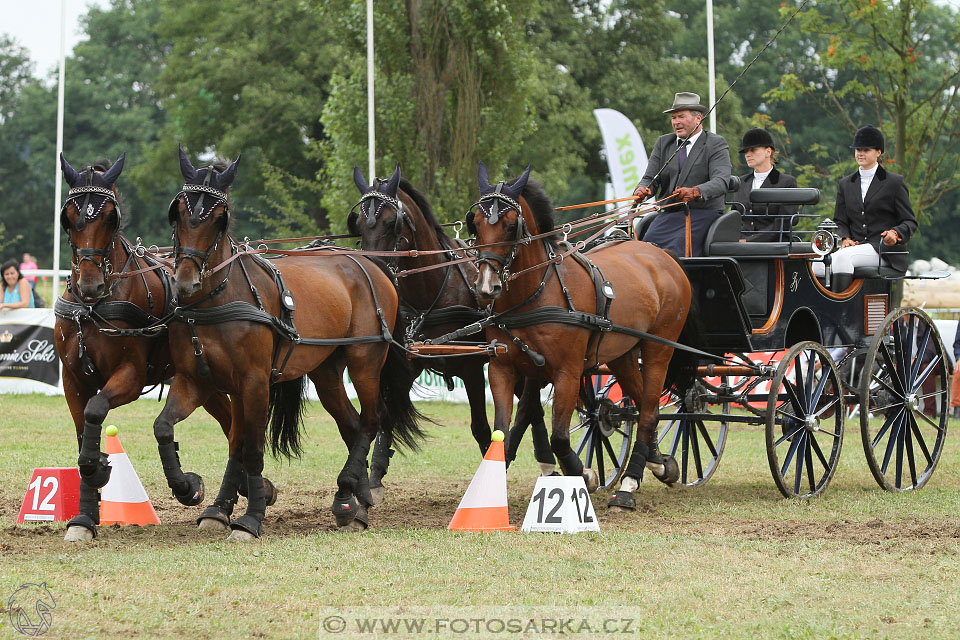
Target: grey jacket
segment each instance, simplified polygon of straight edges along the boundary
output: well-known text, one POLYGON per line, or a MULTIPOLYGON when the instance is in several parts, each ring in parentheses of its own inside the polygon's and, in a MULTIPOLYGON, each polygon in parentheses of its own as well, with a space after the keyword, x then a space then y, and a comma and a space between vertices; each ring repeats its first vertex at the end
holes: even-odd
POLYGON ((727 141, 723 137, 711 132, 704 130, 702 135, 698 138, 692 149, 688 149, 688 156, 682 170, 678 172, 678 156, 674 155, 677 145, 678 136, 674 133, 666 134, 658 138, 649 157, 646 171, 638 185, 650 187, 656 199, 661 199, 669 195, 678 187, 699 187, 703 199, 689 202, 691 209, 697 209, 721 211, 725 209, 725 196, 732 168, 727 141), (659 171, 659 177, 653 180, 659 171))

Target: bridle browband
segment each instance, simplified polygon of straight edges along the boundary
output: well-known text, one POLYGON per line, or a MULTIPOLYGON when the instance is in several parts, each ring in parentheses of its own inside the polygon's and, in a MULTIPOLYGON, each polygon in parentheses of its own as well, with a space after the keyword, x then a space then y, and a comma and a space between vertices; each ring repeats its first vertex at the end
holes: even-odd
POLYGON ((478 269, 484 262, 497 271, 504 289, 508 287, 511 266, 516 256, 520 244, 529 244, 531 237, 527 229, 520 204, 502 190, 505 184, 502 180, 496 187, 494 191, 481 195, 480 199, 470 208, 479 210, 490 225, 496 224, 503 215, 511 209, 517 210, 518 221, 515 241, 512 245, 509 254, 505 257, 489 250, 480 251, 475 262, 478 269), (501 205, 505 205, 501 211, 501 205))
MULTIPOLYGON (((359 208, 358 218, 362 218, 369 228, 373 228, 378 220, 385 205, 393 207, 396 212, 393 231, 395 240, 393 252, 401 251, 401 242, 406 239, 403 235, 403 224, 407 225, 412 233, 416 234, 416 227, 411 216, 400 199, 379 191, 375 188, 387 181, 381 178, 376 178, 373 189, 362 195, 359 201, 351 208, 350 213, 354 213, 359 208), (371 200, 379 201, 375 210, 371 212, 369 203, 365 212, 362 205, 371 200)), ((391 271, 397 273, 397 258, 388 258, 386 261, 391 271)))
POLYGON ((185 247, 180 244, 177 223, 177 219, 173 214, 174 209, 182 198, 189 215, 189 223, 193 228, 206 221, 210 215, 217 207, 222 205, 228 219, 230 213, 228 197, 226 192, 213 187, 209 184, 215 170, 209 166, 202 185, 184 184, 181 191, 172 200, 169 210, 168 217, 173 230, 172 235, 175 272, 183 258, 188 258, 197 266, 200 279, 208 268, 209 258, 217 248, 229 224, 224 224, 211 244, 205 252, 191 247, 185 247), (212 205, 204 209, 204 199, 209 196, 213 199, 212 205), (199 194, 195 205, 191 205, 189 194, 199 194))
MULTIPOLYGON (((79 275, 80 266, 85 261, 92 261, 100 271, 105 283, 114 270, 109 257, 114 248, 121 224, 122 213, 114 189, 92 185, 94 169, 90 167, 83 171, 86 185, 70 188, 61 209, 60 222, 66 234, 73 257, 71 264, 73 271, 79 275), (113 204, 117 213, 117 222, 108 245, 104 248, 77 247, 70 234, 70 225, 67 215, 67 208, 72 202, 79 215, 75 228, 79 232, 83 231, 87 224, 99 218, 108 202, 113 204), (99 204, 95 207, 91 200, 99 197, 99 204), (82 197, 82 203, 77 203, 82 197)), ((100 298, 109 296, 112 290, 108 288, 100 298)))

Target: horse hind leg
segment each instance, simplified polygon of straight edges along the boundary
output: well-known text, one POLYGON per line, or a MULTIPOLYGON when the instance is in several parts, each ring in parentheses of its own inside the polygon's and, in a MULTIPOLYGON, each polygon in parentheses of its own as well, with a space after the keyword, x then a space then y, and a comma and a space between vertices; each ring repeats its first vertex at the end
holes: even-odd
POLYGON ((154 433, 164 474, 175 498, 184 506, 197 506, 204 501, 204 484, 201 476, 191 472, 183 472, 178 453, 179 445, 174 439, 174 424, 188 417, 200 404, 199 393, 196 388, 185 383, 180 378, 176 378, 170 390, 165 406, 154 422, 154 433))

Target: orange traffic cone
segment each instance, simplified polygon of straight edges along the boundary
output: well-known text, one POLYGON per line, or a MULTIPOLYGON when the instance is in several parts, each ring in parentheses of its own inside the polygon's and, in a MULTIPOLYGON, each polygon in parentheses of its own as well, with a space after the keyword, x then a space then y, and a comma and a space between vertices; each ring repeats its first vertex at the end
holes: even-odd
POLYGON ((112 471, 108 482, 101 491, 100 516, 100 525, 118 524, 123 525, 159 525, 160 521, 147 495, 143 486, 119 440, 116 428, 111 425, 106 430, 105 451, 108 455, 112 471))
POLYGON ((492 441, 455 514, 448 527, 449 530, 485 531, 506 530, 515 529, 509 523, 506 483, 506 470, 503 437, 503 433, 499 430, 494 432, 492 441))

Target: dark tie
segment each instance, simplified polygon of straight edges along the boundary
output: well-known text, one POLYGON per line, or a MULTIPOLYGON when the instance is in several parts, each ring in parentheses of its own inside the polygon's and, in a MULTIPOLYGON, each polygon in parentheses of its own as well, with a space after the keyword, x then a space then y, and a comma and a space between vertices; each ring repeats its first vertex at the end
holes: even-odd
POLYGON ((687 157, 687 147, 686 149, 687 142, 682 140, 680 150, 678 156, 678 171, 682 169, 686 161, 687 157))

